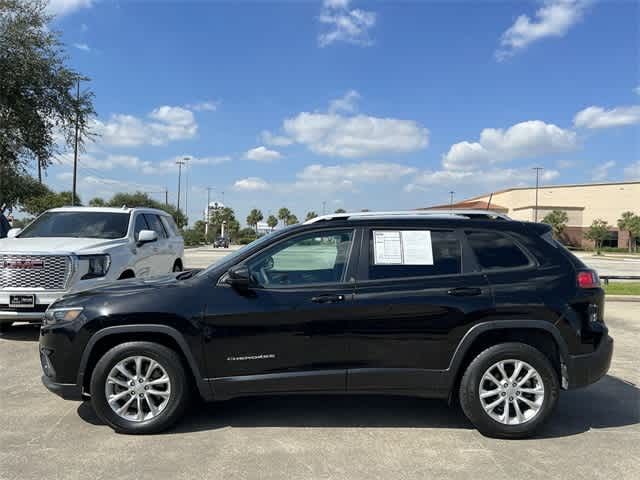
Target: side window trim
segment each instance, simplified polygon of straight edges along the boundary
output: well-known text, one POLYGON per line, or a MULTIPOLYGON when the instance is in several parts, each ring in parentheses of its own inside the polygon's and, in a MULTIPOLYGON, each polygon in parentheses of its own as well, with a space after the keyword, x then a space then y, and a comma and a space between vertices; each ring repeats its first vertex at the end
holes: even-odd
MULTIPOLYGON (((240 261, 235 265, 245 265, 253 259, 280 244, 296 238, 297 237, 313 234, 325 235, 337 231, 352 231, 352 239, 347 258, 347 265, 339 282, 324 282, 301 284, 297 285, 263 286, 251 287, 263 291, 278 290, 302 290, 321 287, 354 287, 356 277, 353 273, 355 269, 353 264, 358 255, 359 248, 356 246, 356 242, 361 232, 361 228, 345 226, 341 227, 325 228, 321 229, 302 231, 279 239, 275 242, 267 245, 263 248, 240 261), (352 277, 354 281, 350 281, 352 277)), ((218 281, 219 286, 223 281, 226 274, 223 274, 218 281)))
POLYGON ((539 263, 535 258, 519 241, 507 232, 488 229, 472 228, 465 228, 463 232, 462 232, 469 249, 470 253, 473 257, 478 269, 478 271, 484 274, 520 271, 524 271, 537 268, 541 265, 539 263), (512 267, 503 267, 491 269, 483 268, 478 260, 476 255, 467 238, 467 232, 488 232, 496 235, 505 237, 512 241, 529 261, 527 265, 512 267))
POLYGON ((137 224, 139 218, 143 220, 145 227, 146 225, 146 229, 150 229, 144 213, 138 213, 135 217, 133 224, 133 228, 134 240, 137 241, 139 232, 136 232, 137 224))
POLYGON ((157 214, 149 213, 143 213, 146 222, 150 229, 156 231, 157 234, 158 233, 159 238, 164 239, 168 238, 167 234, 161 221, 157 214), (160 225, 161 231, 161 232, 159 232, 154 228, 152 222, 150 225, 150 221, 148 217, 155 217, 156 222, 160 225), (164 236, 162 236, 162 231, 163 233, 164 231, 164 236))

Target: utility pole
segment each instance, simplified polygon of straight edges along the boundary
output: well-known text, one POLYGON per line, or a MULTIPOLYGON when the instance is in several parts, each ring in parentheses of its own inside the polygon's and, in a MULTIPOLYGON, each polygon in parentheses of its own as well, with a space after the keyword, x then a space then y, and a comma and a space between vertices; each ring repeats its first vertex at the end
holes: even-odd
POLYGON ((450 191, 450 209, 453 210, 453 205, 454 193, 455 193, 454 191, 450 191))
POLYGON ((225 192, 223 191, 221 192, 222 198, 222 203, 225 208, 226 206, 225 202, 224 197, 225 192))
POLYGON ((208 234, 209 225, 210 217, 210 193, 213 188, 214 187, 207 187, 207 201, 205 219, 205 238, 208 234))
POLYGON ((181 188, 181 169, 183 164, 184 166, 184 161, 182 160, 176 160, 176 164, 178 165, 179 169, 178 181, 177 200, 177 209, 179 212, 180 208, 180 204, 181 188))
POLYGON ((539 179, 539 174, 542 169, 544 168, 540 167, 535 167, 532 169, 536 171, 536 177, 535 198, 535 215, 534 213, 535 222, 538 222, 538 201, 539 179))
POLYGON ((164 190, 165 196, 165 206, 168 206, 168 189, 166 186, 164 190))
MULTIPOLYGON (((73 176, 72 196, 71 203, 72 206, 75 206, 76 193, 77 175, 78 152, 79 118, 79 109, 80 87, 80 79, 78 76, 77 81, 76 108, 75 134, 74 151, 73 176)), ((40 163, 39 166, 39 178, 41 174, 40 171, 40 163)), ((40 180, 41 183, 41 177, 40 180)))
POLYGON ((189 220, 189 204, 188 204, 190 184, 190 162, 191 158, 185 155, 184 160, 186 167, 186 181, 185 204, 185 211, 187 226, 188 228, 189 220))

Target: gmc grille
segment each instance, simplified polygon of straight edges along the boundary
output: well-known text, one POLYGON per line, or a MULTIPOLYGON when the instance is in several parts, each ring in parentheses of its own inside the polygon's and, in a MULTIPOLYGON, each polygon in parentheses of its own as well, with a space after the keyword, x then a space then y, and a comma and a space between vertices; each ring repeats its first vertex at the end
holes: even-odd
POLYGON ((66 289, 72 273, 71 257, 62 255, 20 255, 0 254, 0 289, 11 288, 36 288, 48 290, 62 290, 66 289), (33 261, 35 265, 39 265, 39 262, 43 262, 42 268, 25 268, 20 265, 27 265, 33 261))

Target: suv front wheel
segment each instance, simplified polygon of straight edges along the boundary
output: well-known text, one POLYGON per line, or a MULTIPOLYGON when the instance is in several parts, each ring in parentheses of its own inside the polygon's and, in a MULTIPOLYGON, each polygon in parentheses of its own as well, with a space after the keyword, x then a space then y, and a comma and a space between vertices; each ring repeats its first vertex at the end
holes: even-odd
POLYGON ((174 351, 160 344, 149 342, 128 342, 116 346, 106 352, 96 365, 91 378, 91 402, 96 413, 103 421, 120 433, 141 434, 159 432, 173 425, 183 414, 188 401, 189 389, 184 368, 180 358, 174 351))
POLYGON ((482 434, 492 437, 503 438, 522 438, 529 437, 548 420, 556 405, 559 393, 559 385, 557 375, 548 358, 542 353, 530 345, 519 343, 504 343, 489 348, 480 353, 468 366, 461 381, 459 396, 463 412, 482 434))

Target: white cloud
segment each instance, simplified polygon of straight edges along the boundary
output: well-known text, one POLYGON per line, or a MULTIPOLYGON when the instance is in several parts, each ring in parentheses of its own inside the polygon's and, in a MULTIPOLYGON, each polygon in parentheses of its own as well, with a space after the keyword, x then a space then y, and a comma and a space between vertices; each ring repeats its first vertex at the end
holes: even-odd
POLYGON ((415 173, 416 168, 396 163, 378 162, 361 162, 342 165, 332 165, 332 166, 317 164, 313 164, 306 167, 297 174, 298 180, 309 181, 325 181, 332 182, 345 179, 355 182, 372 182, 388 180, 391 181, 396 180, 401 177, 415 173))
POLYGON ((337 42, 344 42, 362 46, 370 46, 372 42, 368 31, 376 25, 376 12, 350 8, 350 0, 325 0, 319 17, 320 23, 324 26, 324 30, 318 37, 318 44, 322 47, 328 46, 337 42))
POLYGON ((269 188, 269 184, 264 180, 258 177, 249 177, 236 181, 233 186, 234 189, 240 191, 256 191, 265 190, 269 188))
POLYGON ((612 168, 617 164, 613 161, 608 161, 595 167, 592 172, 592 181, 602 181, 607 179, 609 171, 612 168))
POLYGON ((195 111, 216 111, 218 107, 218 102, 210 101, 204 101, 196 103, 184 105, 186 108, 195 111))
POLYGON ((535 18, 531 19, 528 15, 520 15, 511 27, 504 32, 500 41, 500 48, 495 52, 496 59, 502 60, 526 48, 532 43, 550 37, 564 37, 571 27, 581 20, 589 0, 545 0, 544 5, 535 12, 535 18))
POLYGON ((144 162, 142 169, 143 173, 148 174, 164 174, 173 173, 178 171, 178 166, 177 161, 180 160, 188 159, 183 166, 183 169, 194 166, 214 166, 231 161, 231 157, 226 155, 224 156, 219 156, 197 157, 189 155, 179 155, 160 162, 144 162))
POLYGON ((536 120, 523 122, 514 125, 506 130, 491 128, 484 129, 481 133, 479 142, 471 142, 465 141, 454 144, 443 157, 443 166, 448 170, 460 169, 467 170, 499 162, 505 162, 519 158, 531 158, 548 154, 564 152, 572 150, 577 146, 576 133, 561 128, 555 125, 536 120))
POLYGON ((597 106, 591 106, 582 110, 575 115, 573 124, 577 127, 593 129, 598 129, 625 126, 640 123, 640 104, 633 106, 623 106, 614 108, 607 110, 597 106))
POLYGON ((190 110, 175 106, 162 106, 153 110, 148 116, 150 120, 139 118, 131 115, 121 114, 113 114, 107 122, 95 120, 93 128, 100 136, 97 141, 106 145, 125 147, 132 147, 144 145, 165 145, 170 141, 190 139, 195 137, 198 127, 193 114, 190 110))
POLYGON ((361 97, 359 93, 355 90, 348 90, 342 98, 331 100, 329 107, 329 113, 335 113, 339 112, 352 113, 357 110, 357 102, 361 97))
POLYGON ((86 23, 82 23, 80 26, 80 31, 83 32, 83 33, 88 31, 89 29, 88 25, 86 23))
POLYGON ((277 146, 287 146, 292 144, 294 142, 290 138, 283 136, 274 135, 273 133, 267 130, 261 131, 260 137, 264 143, 268 145, 277 146))
POLYGON ((637 93, 635 94, 640 95, 640 85, 638 86, 633 89, 634 93, 637 93))
POLYGON ((565 169, 570 168, 576 165, 577 162, 572 160, 559 160, 557 163, 557 167, 561 169, 565 169))
POLYGON ((90 52, 91 50, 91 48, 85 43, 74 43, 73 46, 78 49, 86 52, 90 52))
MULTIPOLYGON (((531 169, 525 168, 495 168, 491 169, 445 170, 433 171, 429 170, 422 172, 413 179, 411 183, 405 186, 405 191, 410 192, 416 190, 424 190, 426 186, 437 186, 450 187, 454 185, 476 185, 480 184, 493 187, 502 186, 518 186, 530 184, 535 178, 535 174, 531 169)), ((557 178, 560 173, 556 170, 544 170, 540 176, 541 182, 546 182, 557 178)))
POLYGON ((625 179, 630 180, 640 180, 640 160, 630 164, 630 165, 624 168, 624 171, 625 179))
POLYGON ((333 113, 316 113, 302 112, 295 117, 286 119, 283 124, 283 129, 288 136, 298 143, 305 145, 316 154, 352 158, 376 154, 409 152, 419 150, 428 146, 429 131, 413 121, 360 115, 348 117, 333 113))
POLYGON ((246 152, 245 157, 250 160, 261 162, 270 162, 278 159, 282 157, 280 153, 274 150, 270 150, 263 146, 260 146, 255 148, 251 149, 246 152))
POLYGON ((54 15, 61 16, 71 13, 82 8, 89 8, 93 6, 94 0, 49 0, 46 8, 47 12, 54 15))

